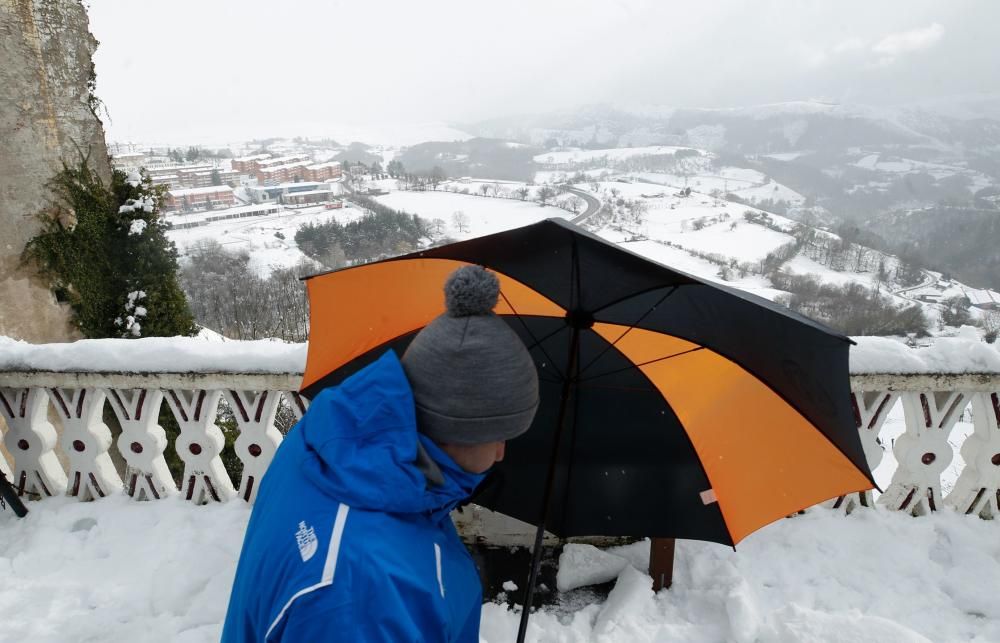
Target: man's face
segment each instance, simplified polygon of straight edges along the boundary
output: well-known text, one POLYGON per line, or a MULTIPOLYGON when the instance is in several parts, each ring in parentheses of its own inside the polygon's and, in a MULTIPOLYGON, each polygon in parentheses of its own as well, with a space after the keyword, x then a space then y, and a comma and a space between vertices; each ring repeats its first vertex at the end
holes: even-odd
POLYGON ((505 441, 497 441, 480 444, 472 445, 442 444, 439 446, 461 467, 468 472, 478 474, 484 473, 497 462, 502 461, 505 453, 505 441))

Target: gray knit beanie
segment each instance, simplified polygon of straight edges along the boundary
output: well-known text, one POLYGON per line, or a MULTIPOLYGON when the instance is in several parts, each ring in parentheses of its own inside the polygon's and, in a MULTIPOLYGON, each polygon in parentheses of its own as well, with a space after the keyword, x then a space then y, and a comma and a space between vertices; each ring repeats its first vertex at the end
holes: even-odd
POLYGON ((465 266, 451 273, 445 285, 446 312, 435 319, 416 335, 400 361, 413 390, 418 430, 440 444, 475 444, 512 439, 528 430, 540 402, 536 367, 523 342, 505 321, 492 312, 500 291, 498 277, 479 266, 465 266))

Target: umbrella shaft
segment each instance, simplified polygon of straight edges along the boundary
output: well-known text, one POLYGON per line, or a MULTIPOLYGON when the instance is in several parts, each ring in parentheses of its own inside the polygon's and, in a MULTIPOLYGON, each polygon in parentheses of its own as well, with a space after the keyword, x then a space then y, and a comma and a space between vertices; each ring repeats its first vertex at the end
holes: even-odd
POLYGON ((530 572, 526 588, 518 634, 517 643, 524 643, 528 620, 541 560, 545 527, 548 517, 555 477, 559 447, 562 439, 570 393, 575 381, 574 373, 578 365, 579 341, 579 329, 574 326, 572 333, 568 366, 565 372, 565 378, 561 395, 557 424, 546 482, 540 518, 536 531, 530 572))
POLYGON ((18 495, 17 491, 2 472, 0 472, 0 497, 6 504, 10 505, 11 508, 18 517, 23 517, 29 512, 18 495))

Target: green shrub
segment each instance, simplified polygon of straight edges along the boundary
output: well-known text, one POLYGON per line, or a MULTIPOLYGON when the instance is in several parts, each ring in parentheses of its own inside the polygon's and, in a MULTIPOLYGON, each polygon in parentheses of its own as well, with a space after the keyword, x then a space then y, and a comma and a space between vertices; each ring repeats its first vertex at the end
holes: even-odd
POLYGON ((72 306, 74 324, 86 338, 192 335, 196 330, 186 299, 177 282, 177 254, 174 245, 166 236, 166 225, 159 216, 158 205, 163 189, 152 186, 148 177, 114 170, 110 187, 91 169, 85 157, 76 165, 63 164, 63 168, 49 183, 53 196, 54 206, 38 215, 43 219, 43 230, 27 244, 22 259, 37 265, 59 299, 67 302, 72 306))

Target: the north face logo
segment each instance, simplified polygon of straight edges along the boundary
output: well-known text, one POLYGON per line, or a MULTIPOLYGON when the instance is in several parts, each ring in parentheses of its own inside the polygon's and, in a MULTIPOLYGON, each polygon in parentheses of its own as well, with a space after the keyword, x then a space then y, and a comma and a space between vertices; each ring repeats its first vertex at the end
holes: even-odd
POLYGON ((316 553, 318 546, 318 541, 313 527, 308 525, 303 521, 299 523, 299 527, 295 535, 298 548, 303 562, 308 561, 316 553))

